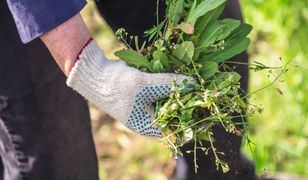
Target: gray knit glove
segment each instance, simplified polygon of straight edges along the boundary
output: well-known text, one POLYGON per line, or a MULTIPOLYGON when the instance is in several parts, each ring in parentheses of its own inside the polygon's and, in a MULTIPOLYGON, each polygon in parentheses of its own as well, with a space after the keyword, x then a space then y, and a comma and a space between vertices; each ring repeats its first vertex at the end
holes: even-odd
POLYGON ((138 134, 150 136, 160 136, 161 134, 158 128, 151 124, 154 119, 154 108, 153 103, 162 98, 168 97, 171 90, 173 80, 175 79, 178 83, 188 78, 186 76, 173 74, 161 73, 152 74, 143 72, 128 66, 124 61, 110 61, 106 59, 103 53, 94 40, 93 40, 84 48, 78 60, 71 71, 67 80, 67 85, 75 90, 91 102, 114 118, 122 123, 127 127, 138 134))

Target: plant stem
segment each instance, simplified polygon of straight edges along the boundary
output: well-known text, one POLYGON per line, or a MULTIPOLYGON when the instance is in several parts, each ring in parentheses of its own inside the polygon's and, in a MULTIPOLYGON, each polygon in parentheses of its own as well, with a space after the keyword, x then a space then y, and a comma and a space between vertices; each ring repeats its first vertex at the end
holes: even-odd
MULTIPOLYGON (((257 67, 261 65, 259 65, 254 63, 247 63, 235 61, 226 61, 223 63, 228 64, 236 64, 240 65, 253 66, 257 67)), ((284 67, 282 66, 272 67, 268 66, 264 66, 264 69, 280 69, 284 67)))
MULTIPOLYGON (((192 127, 197 125, 201 123, 209 120, 214 120, 218 118, 216 117, 211 116, 206 118, 205 118, 197 122, 182 128, 175 131, 169 134, 163 138, 163 139, 179 133, 180 132, 181 132, 192 127)), ((242 116, 239 115, 237 116, 233 116, 230 118, 238 118, 242 116)), ((215 125, 214 121, 209 122, 213 125, 211 126, 215 125)), ((219 121, 218 121, 219 123, 221 122, 219 121)))
POLYGON ((157 27, 159 24, 159 0, 157 0, 156 3, 156 15, 157 27))
POLYGON ((220 161, 216 153, 216 149, 213 144, 212 138, 210 134, 210 132, 208 132, 208 136, 211 148, 213 152, 215 159, 216 163, 220 161))
POLYGON ((265 86, 257 90, 252 92, 253 93, 250 93, 243 97, 244 98, 250 97, 250 96, 259 92, 267 88, 268 88, 276 83, 285 72, 286 74, 287 68, 287 67, 290 63, 292 60, 292 59, 290 60, 284 65, 282 70, 281 71, 275 78, 272 82, 265 86))
POLYGON ((177 153, 178 155, 177 151, 177 147, 173 144, 175 143, 172 143, 170 139, 168 137, 167 140, 169 143, 169 145, 170 143, 173 148, 175 153, 175 158, 177 158, 177 153))
POLYGON ((198 170, 197 159, 196 152, 197 154, 196 150, 197 152, 197 143, 196 136, 196 132, 194 132, 194 164, 195 172, 196 174, 198 170))
POLYGON ((201 76, 197 70, 195 64, 193 60, 191 59, 192 64, 195 72, 199 80, 201 86, 204 91, 205 91, 205 89, 204 85, 203 85, 205 81, 201 76))

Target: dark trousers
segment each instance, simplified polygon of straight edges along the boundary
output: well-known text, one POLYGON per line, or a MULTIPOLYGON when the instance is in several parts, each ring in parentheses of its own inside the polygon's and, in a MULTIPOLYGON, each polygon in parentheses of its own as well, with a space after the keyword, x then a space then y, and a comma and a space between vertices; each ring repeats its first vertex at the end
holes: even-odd
MULTIPOLYGON (((191 180, 193 179, 198 180, 252 180, 256 179, 254 165, 241 154, 240 149, 242 138, 225 132, 222 128, 217 127, 214 131, 216 141, 215 145, 219 151, 224 152, 226 154, 222 159, 230 165, 231 170, 227 173, 223 174, 222 172, 216 170, 215 161, 212 153, 206 157, 202 151, 197 153, 199 169, 197 174, 195 174, 194 169, 193 154, 186 154, 178 160, 175 175, 175 179, 180 180, 184 179, 191 180)), ((141 42, 142 42, 146 39, 142 38, 144 30, 151 28, 156 22, 156 18, 155 14, 156 10, 156 0, 102 0, 96 2, 98 9, 114 31, 123 27, 126 31, 132 35, 138 35, 141 42)), ((242 16, 238 0, 229 0, 221 18, 232 18, 242 20, 242 16)), ((241 88, 247 91, 248 81, 248 66, 239 66, 235 68, 242 75, 241 84, 241 88)), ((233 58, 234 60, 247 63, 248 61, 248 57, 247 53, 243 53, 238 56, 233 58)), ((164 17, 165 11, 165 1, 160 1, 159 14, 161 18, 164 17)), ((184 153, 186 149, 192 149, 194 144, 187 144, 182 149, 184 153)))
POLYGON ((65 85, 66 78, 58 67, 46 48, 39 39, 36 40, 24 46, 19 39, 13 19, 7 7, 6 1, 0 1, 0 114, 0 154, 2 161, 2 171, 4 171, 4 177, 0 177, 6 180, 18 180, 22 179, 37 180, 98 180, 98 174, 97 159, 93 139, 91 133, 91 127, 88 108, 87 104, 81 96, 74 92, 65 85))

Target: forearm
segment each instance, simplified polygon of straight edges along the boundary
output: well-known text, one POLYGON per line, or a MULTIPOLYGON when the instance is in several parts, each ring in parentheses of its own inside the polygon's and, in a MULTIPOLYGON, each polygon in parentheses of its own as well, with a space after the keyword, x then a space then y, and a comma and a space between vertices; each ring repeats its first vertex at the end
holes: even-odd
POLYGON ((77 14, 71 18, 60 25, 49 31, 41 36, 39 37, 44 43, 47 47, 57 63, 67 77, 71 70, 74 65, 81 50, 89 39, 90 35, 88 30, 80 14, 77 14))

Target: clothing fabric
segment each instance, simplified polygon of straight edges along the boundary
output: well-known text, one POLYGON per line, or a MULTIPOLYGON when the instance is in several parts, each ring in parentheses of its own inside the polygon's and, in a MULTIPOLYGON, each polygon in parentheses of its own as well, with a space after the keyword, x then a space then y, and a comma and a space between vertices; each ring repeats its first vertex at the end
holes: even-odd
POLYGON ((91 127, 88 107, 84 99, 65 84, 66 78, 53 59, 48 50, 41 41, 37 39, 26 45, 22 44, 18 35, 15 24, 7 5, 5 1, 0 1, 0 20, 1 24, 0 33, 0 155, 2 163, 0 167, 1 174, 0 179, 11 180, 98 180, 98 171, 96 154, 93 140, 91 132, 91 127))
POLYGON ((55 27, 60 24, 64 22, 79 12, 86 4, 86 0, 7 0, 8 5, 14 18, 20 37, 23 43, 27 43, 39 36, 55 27))

